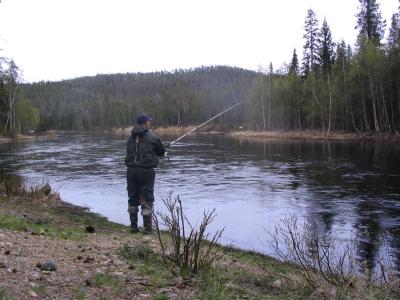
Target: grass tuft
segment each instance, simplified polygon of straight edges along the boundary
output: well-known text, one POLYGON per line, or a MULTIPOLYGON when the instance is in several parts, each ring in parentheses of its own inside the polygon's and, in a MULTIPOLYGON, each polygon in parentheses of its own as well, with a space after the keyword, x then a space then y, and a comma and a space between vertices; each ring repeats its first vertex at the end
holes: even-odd
POLYGON ((86 297, 86 293, 84 288, 82 287, 76 287, 74 290, 74 295, 76 300, 84 300, 86 297))
POLYGON ((139 245, 132 246, 124 245, 122 249, 120 251, 120 255, 125 258, 132 261, 142 261, 157 260, 158 256, 148 245, 142 244, 137 244, 139 245))
POLYGON ((6 292, 5 288, 1 287, 0 288, 0 300, 6 300, 6 292))

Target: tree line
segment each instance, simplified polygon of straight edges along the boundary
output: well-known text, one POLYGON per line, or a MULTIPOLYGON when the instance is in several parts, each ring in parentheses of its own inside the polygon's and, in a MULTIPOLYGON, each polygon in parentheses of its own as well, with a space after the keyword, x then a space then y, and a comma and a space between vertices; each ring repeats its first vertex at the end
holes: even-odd
POLYGON ((352 47, 344 41, 334 42, 328 22, 324 19, 321 27, 314 10, 308 10, 304 26, 303 60, 299 62, 295 48, 290 64, 286 66, 284 74, 275 74, 270 66, 269 71, 259 74, 252 90, 251 100, 255 127, 261 129, 318 129, 328 132, 332 130, 342 131, 383 132, 397 132, 400 128, 400 92, 399 88, 400 70, 400 25, 399 12, 394 13, 392 17, 387 40, 383 42, 386 25, 379 8, 379 3, 375 0, 360 0, 359 10, 356 16, 356 28, 358 32, 356 45, 352 47))
POLYGON ((307 11, 304 26, 304 43, 301 62, 295 48, 290 63, 277 70, 270 64, 268 69, 256 72, 233 67, 217 66, 167 72, 112 74, 105 74, 55 82, 40 82, 29 84, 19 84, 13 61, 7 62, 8 68, 1 68, 0 96, 1 126, 6 131, 11 129, 37 127, 43 129, 83 129, 132 125, 140 112, 145 112, 153 116, 156 126, 182 126, 198 124, 240 100, 245 103, 214 122, 215 127, 234 128, 238 126, 254 130, 299 130, 308 129, 329 131, 388 132, 396 133, 400 128, 400 11, 394 13, 388 27, 382 17, 378 0, 359 0, 359 10, 356 15, 357 43, 352 46, 343 41, 334 41, 328 22, 325 18, 321 25, 313 9, 307 11), (387 26, 389 35, 384 39, 387 26))

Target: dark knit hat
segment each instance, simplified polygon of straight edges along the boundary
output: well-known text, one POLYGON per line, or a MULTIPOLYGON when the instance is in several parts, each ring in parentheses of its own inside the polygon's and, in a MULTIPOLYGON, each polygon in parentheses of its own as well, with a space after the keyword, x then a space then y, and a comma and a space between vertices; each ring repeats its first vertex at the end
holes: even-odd
POLYGON ((149 116, 145 114, 140 114, 137 119, 137 124, 143 124, 148 121, 152 121, 152 118, 149 116))

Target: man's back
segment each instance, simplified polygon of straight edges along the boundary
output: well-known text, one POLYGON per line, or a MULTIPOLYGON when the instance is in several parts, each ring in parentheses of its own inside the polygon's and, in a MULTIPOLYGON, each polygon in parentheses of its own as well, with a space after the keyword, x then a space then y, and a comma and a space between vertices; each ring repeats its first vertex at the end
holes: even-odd
POLYGON ((151 132, 149 130, 146 126, 142 126, 138 125, 132 129, 132 133, 127 143, 127 152, 125 162, 128 167, 132 167, 153 168, 157 166, 159 161, 157 156, 161 156, 165 153, 165 149, 158 136, 151 132))

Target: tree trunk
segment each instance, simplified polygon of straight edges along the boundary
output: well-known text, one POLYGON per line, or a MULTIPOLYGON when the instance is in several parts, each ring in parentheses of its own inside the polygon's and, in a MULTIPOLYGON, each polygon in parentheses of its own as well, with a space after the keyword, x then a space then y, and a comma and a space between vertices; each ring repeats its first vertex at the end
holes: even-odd
POLYGON ((262 111, 263 127, 263 131, 265 131, 266 127, 265 109, 264 98, 263 83, 263 79, 261 79, 261 97, 262 111))
POLYGON ((332 96, 330 82, 330 78, 328 73, 327 78, 328 83, 329 99, 329 105, 328 122, 328 128, 327 132, 329 135, 331 128, 331 123, 332 107, 332 96))
POLYGON ((369 81, 371 93, 372 102, 373 106, 373 111, 374 123, 375 131, 380 132, 380 128, 379 123, 377 112, 377 107, 374 90, 374 86, 371 74, 368 72, 369 81))
POLYGON ((272 128, 271 127, 271 74, 270 72, 269 77, 268 98, 268 129, 272 128))
POLYGON ((343 81, 344 96, 345 108, 345 117, 344 126, 347 131, 348 128, 347 121, 348 111, 347 94, 347 83, 346 78, 345 65, 345 61, 343 58, 342 63, 343 81))
POLYGON ((366 107, 366 102, 364 86, 362 82, 361 77, 359 66, 359 64, 357 64, 357 68, 358 72, 360 87, 361 85, 362 97, 362 116, 364 120, 365 128, 366 131, 370 131, 370 124, 369 124, 367 112, 366 107))

